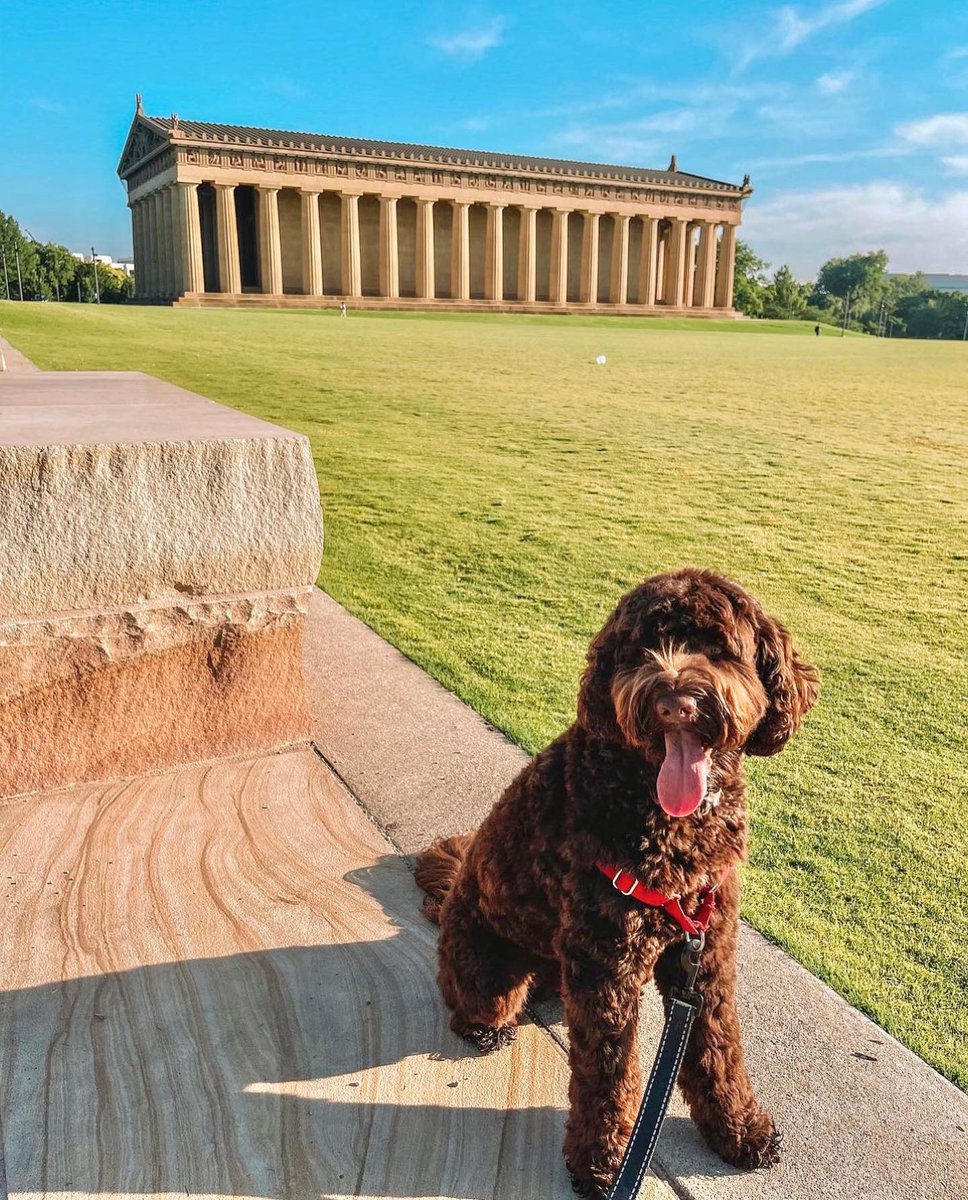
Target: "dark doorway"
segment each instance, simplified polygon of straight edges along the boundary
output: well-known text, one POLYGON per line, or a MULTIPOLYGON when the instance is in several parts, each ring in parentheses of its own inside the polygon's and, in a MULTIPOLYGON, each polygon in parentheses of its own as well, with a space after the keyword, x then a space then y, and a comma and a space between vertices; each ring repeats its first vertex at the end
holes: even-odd
POLYGON ((214 187, 209 183, 201 183, 198 188, 198 198, 203 270, 203 284, 205 292, 217 292, 219 288, 217 234, 216 231, 216 199, 214 187))
POLYGON ((243 291, 256 292, 262 291, 259 264, 257 234, 257 215, 255 190, 252 186, 240 185, 235 188, 235 200, 239 247, 240 274, 243 291))

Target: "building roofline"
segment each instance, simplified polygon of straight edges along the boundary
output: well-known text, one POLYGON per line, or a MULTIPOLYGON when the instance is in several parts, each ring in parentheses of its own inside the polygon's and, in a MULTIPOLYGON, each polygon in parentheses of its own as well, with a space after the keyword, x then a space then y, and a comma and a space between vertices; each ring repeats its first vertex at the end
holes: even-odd
POLYGON ((748 178, 739 185, 679 170, 674 157, 668 170, 473 149, 371 139, 184 120, 173 113, 170 117, 150 116, 139 107, 132 124, 144 123, 171 143, 274 148, 287 151, 352 155, 365 154, 389 159, 508 170, 521 170, 544 174, 603 179, 632 183, 647 183, 728 194, 744 197, 750 193, 748 178))

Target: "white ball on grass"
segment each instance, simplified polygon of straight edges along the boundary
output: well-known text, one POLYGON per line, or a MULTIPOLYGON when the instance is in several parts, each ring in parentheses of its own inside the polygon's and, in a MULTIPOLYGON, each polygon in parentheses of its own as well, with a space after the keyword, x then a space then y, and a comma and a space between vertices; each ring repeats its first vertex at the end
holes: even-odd
POLYGON ((607 360, 605 354, 599 354, 596 358, 596 363, 601 366, 606 364, 607 360))

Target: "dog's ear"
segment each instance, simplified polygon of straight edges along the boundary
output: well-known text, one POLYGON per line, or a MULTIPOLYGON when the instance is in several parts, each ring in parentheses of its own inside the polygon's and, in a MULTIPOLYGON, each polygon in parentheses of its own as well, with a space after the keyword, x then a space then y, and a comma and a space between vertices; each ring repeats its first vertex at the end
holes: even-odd
POLYGON ((577 722, 593 736, 612 740, 621 738, 617 722, 611 687, 615 671, 615 655, 618 638, 616 626, 619 613, 615 613, 591 642, 587 655, 587 663, 580 682, 577 709, 577 722))
POLYGON ((759 622, 756 652, 757 671, 767 693, 768 707, 765 715, 756 727, 745 748, 747 755, 769 756, 778 753, 798 729, 803 718, 818 699, 820 679, 818 669, 801 659, 786 628, 774 619, 762 613, 759 622))

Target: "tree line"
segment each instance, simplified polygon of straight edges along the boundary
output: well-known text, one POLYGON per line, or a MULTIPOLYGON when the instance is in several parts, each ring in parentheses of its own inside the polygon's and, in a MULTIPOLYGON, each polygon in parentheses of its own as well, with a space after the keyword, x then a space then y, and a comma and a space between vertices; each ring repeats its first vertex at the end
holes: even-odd
POLYGON ((57 300, 86 303, 94 300, 98 294, 101 302, 120 303, 130 298, 133 290, 132 279, 122 270, 107 264, 86 262, 76 258, 66 247, 52 243, 41 244, 29 237, 13 217, 0 212, 0 298, 15 300, 57 300))
POLYGON ((787 319, 798 318, 882 336, 941 339, 962 339, 968 329, 968 294, 960 291, 951 292, 930 288, 923 273, 887 275, 887 254, 884 250, 829 259, 820 269, 815 282, 799 283, 785 264, 769 275, 769 264, 759 258, 747 243, 737 242, 733 307, 749 316, 787 319))

